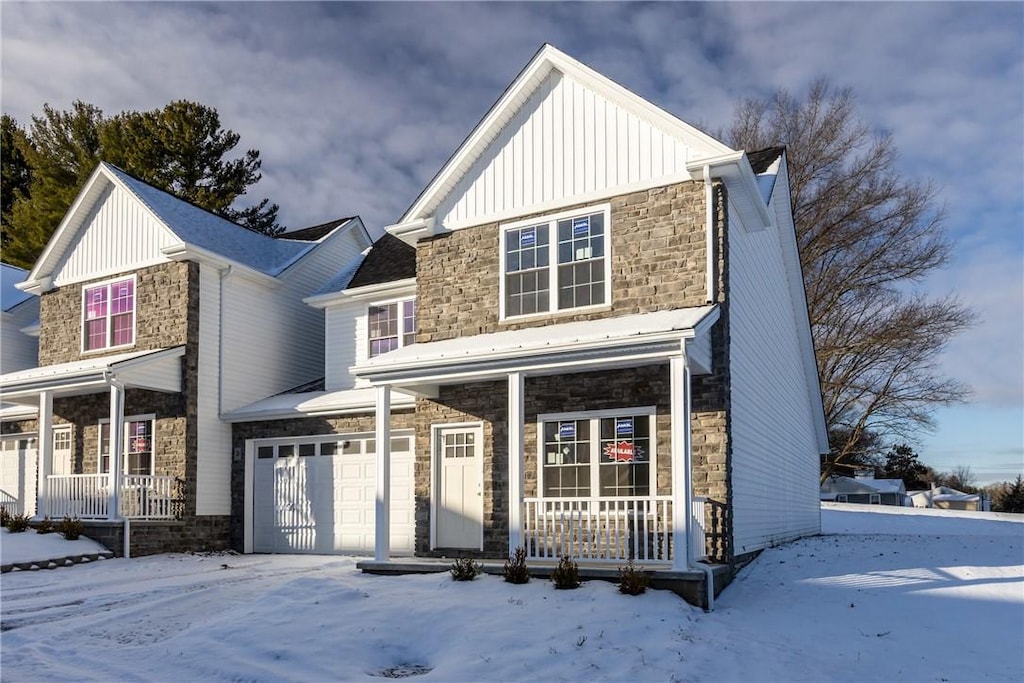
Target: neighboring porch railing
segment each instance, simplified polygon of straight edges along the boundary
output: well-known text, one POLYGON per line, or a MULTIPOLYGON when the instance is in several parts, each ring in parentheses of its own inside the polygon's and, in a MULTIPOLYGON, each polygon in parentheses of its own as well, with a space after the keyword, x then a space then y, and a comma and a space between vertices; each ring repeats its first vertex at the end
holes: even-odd
POLYGON ((524 541, 528 559, 554 559, 567 554, 580 562, 624 562, 631 559, 638 563, 665 563, 671 561, 672 500, 670 496, 625 498, 586 498, 564 499, 528 498, 524 500, 524 541))
MULTIPOLYGON (((67 517, 86 519, 108 519, 109 483, 109 474, 74 474, 70 475, 48 475, 47 480, 47 516, 56 519, 67 517)), ((119 499, 119 515, 127 518, 153 520, 175 518, 176 478, 172 476, 125 475, 119 499)))
MULTIPOLYGON (((672 544, 672 499, 669 495, 652 497, 620 498, 548 499, 530 498, 524 499, 524 542, 528 559, 555 559, 567 554, 580 562, 624 562, 631 559, 636 563, 662 564, 672 561, 674 552, 672 544)), ((690 536, 692 559, 699 560, 707 557, 706 543, 705 498, 694 498, 691 505, 690 536)))

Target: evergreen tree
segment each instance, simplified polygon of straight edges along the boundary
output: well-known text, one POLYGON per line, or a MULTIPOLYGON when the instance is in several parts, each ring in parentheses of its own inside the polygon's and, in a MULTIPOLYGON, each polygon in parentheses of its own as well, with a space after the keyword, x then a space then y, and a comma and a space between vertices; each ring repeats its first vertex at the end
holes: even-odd
POLYGON ((907 490, 924 489, 930 488, 930 484, 927 480, 928 468, 919 462, 918 456, 909 445, 901 444, 894 446, 885 456, 885 463, 883 469, 883 478, 899 479, 903 480, 907 490))
POLYGON ((15 198, 28 196, 31 172, 21 148, 26 142, 20 139, 24 134, 15 119, 5 114, 0 117, 0 172, 2 172, 2 186, 3 190, 0 194, 0 224, 2 228, 0 235, 0 244, 6 250, 8 243, 8 227, 15 198))
POLYGON ((1006 488, 999 500, 994 503, 993 507, 994 511, 1016 513, 1024 513, 1024 478, 1019 474, 1015 481, 1006 488))
POLYGON ((27 269, 32 266, 83 185, 101 160, 110 162, 146 182, 256 231, 275 235, 283 230, 276 222, 278 206, 265 199, 248 208, 236 209, 231 205, 261 178, 259 152, 250 149, 239 159, 226 158, 239 142, 239 134, 222 128, 216 110, 197 103, 180 100, 149 112, 126 111, 109 119, 95 106, 77 100, 69 111, 58 111, 45 104, 42 116, 35 116, 27 133, 5 119, 5 159, 8 124, 13 149, 23 157, 29 173, 28 188, 18 188, 8 177, 5 161, 2 195, 11 198, 11 209, 4 222, 4 260, 27 269))

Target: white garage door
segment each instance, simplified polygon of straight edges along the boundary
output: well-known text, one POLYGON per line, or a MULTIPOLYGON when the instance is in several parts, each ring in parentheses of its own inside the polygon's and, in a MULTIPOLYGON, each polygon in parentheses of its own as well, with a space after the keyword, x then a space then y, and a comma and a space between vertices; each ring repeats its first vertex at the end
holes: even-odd
POLYGON ((37 460, 34 440, 22 435, 17 437, 13 436, 0 439, 0 504, 13 514, 25 514, 31 516, 35 514, 36 509, 37 460))
MULTIPOLYGON (((333 554, 338 553, 372 554, 374 549, 376 477, 375 441, 372 434, 282 438, 255 440, 252 444, 254 456, 253 552, 333 554)), ((391 440, 391 552, 398 555, 413 553, 415 513, 414 502, 413 437, 411 432, 395 432, 391 440)))

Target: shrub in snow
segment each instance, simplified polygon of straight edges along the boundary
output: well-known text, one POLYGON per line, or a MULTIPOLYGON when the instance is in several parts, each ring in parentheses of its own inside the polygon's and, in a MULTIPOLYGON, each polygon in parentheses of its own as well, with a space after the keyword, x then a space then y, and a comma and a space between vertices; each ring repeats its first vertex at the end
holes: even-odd
POLYGON ((8 522, 10 518, 10 514, 5 506, 0 506, 0 527, 7 527, 8 522))
POLYGON ((482 572, 482 565, 469 558, 457 558, 449 571, 454 581, 471 581, 482 572))
POLYGON ((44 517, 36 526, 37 533, 42 534, 48 534, 56 532, 56 528, 52 521, 49 517, 44 517))
POLYGON ((577 588, 581 585, 578 564, 568 556, 562 556, 559 560, 557 567, 552 572, 551 579, 556 589, 573 589, 577 588))
POLYGON ((29 520, 30 522, 30 517, 24 514, 19 514, 17 515, 11 515, 8 520, 7 525, 8 530, 13 533, 25 532, 30 527, 29 520))
POLYGON ((83 523, 77 518, 70 518, 66 517, 61 520, 57 526, 57 531, 61 533, 66 540, 77 540, 83 532, 83 523))
POLYGON ((515 548, 514 552, 505 563, 503 570, 504 581, 514 584, 526 584, 529 580, 529 570, 526 563, 526 557, 525 548, 521 546, 515 548))
POLYGON ((619 580, 619 591, 624 594, 631 595, 638 595, 644 593, 650 585, 650 578, 644 570, 636 567, 631 559, 627 566, 618 568, 619 580))

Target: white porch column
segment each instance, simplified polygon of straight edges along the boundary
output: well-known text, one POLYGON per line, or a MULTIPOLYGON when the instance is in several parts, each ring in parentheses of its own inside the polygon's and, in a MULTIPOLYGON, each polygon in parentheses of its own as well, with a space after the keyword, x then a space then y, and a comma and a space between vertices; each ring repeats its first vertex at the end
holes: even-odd
POLYGON ((48 477, 52 470, 52 461, 53 439, 52 429, 53 415, 53 397, 52 392, 42 391, 39 397, 37 459, 38 467, 36 516, 43 519, 48 513, 48 502, 49 486, 48 477))
POLYGON ((521 372, 508 374, 508 409, 507 418, 508 440, 508 486, 509 554, 523 544, 522 511, 523 507, 523 453, 524 431, 524 379, 521 372))
POLYGON ((681 355, 670 359, 671 422, 672 426, 671 451, 672 464, 673 548, 673 570, 680 571, 686 570, 692 562, 689 538, 690 504, 692 500, 692 458, 691 435, 691 399, 690 372, 684 350, 681 355))
POLYGON ((390 384, 376 387, 375 439, 376 443, 376 491, 375 514, 375 549, 374 560, 379 561, 388 561, 390 553, 390 445, 391 389, 390 384))
POLYGON ((107 519, 117 519, 119 515, 119 502, 121 489, 124 452, 124 396, 122 387, 110 384, 110 394, 109 417, 110 422, 109 433, 110 437, 109 450, 109 485, 107 519))

